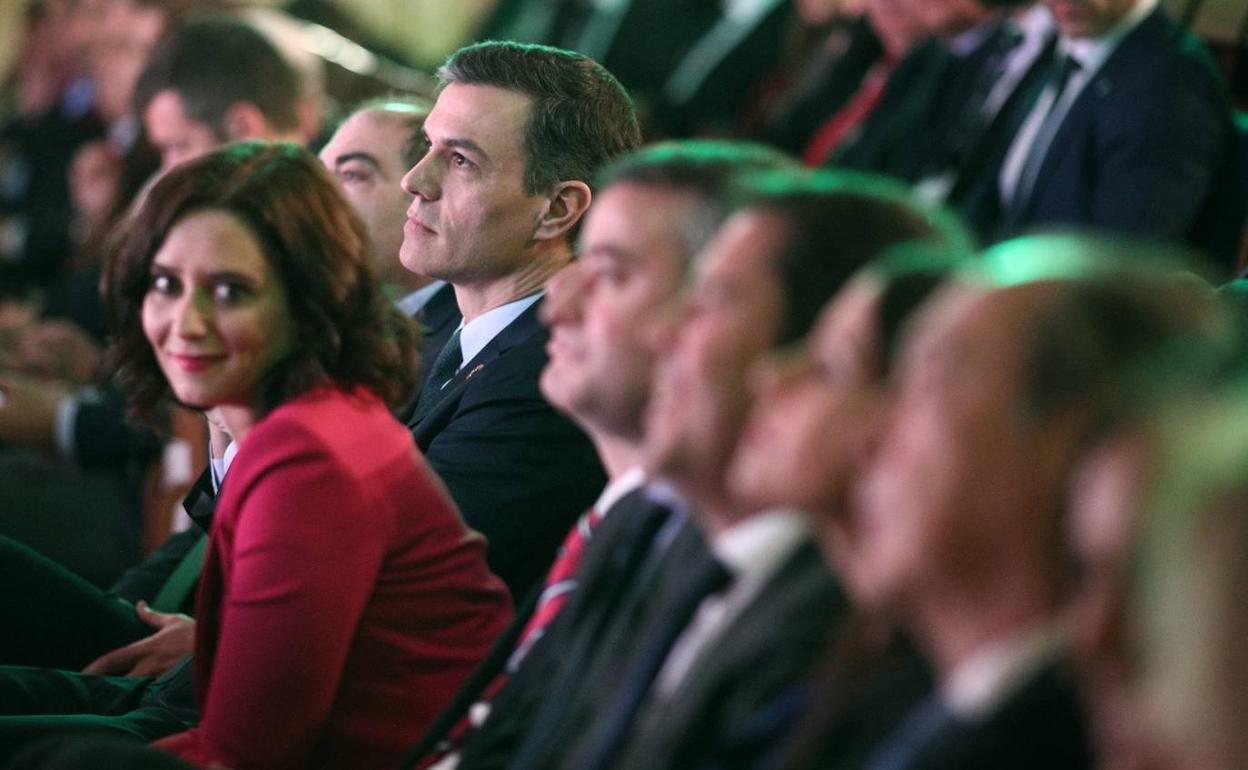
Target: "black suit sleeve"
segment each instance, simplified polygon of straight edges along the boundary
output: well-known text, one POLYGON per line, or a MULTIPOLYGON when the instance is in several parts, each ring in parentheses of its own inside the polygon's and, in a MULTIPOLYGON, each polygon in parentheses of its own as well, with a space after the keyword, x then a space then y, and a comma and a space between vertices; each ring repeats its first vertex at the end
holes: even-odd
POLYGON ((1111 110, 1102 111, 1097 154, 1103 159, 1091 204, 1091 225, 1099 228, 1178 240, 1186 236, 1211 191, 1214 175, 1225 154, 1230 127, 1224 97, 1218 92, 1217 82, 1194 60, 1175 57, 1182 66, 1157 78, 1171 81, 1163 88, 1156 80, 1122 85, 1111 110))
POLYGON ((130 462, 147 463, 159 456, 161 449, 161 440, 149 430, 134 425, 126 421, 124 403, 119 394, 109 391, 100 402, 83 401, 79 404, 73 427, 74 452, 78 464, 88 469, 118 468, 130 462))

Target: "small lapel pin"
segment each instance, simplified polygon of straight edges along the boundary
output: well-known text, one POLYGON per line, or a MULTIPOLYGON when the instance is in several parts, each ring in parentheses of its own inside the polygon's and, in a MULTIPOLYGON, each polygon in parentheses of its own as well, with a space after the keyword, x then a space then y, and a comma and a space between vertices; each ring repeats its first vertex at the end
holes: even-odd
POLYGON ((475 374, 485 368, 485 364, 477 364, 473 369, 469 371, 465 378, 465 381, 471 380, 475 374))

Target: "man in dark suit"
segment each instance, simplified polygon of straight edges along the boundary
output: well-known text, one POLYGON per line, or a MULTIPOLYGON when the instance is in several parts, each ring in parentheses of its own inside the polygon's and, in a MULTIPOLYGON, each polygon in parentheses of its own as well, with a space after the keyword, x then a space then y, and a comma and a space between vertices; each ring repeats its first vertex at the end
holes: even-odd
POLYGON ((916 181, 935 159, 947 156, 948 127, 973 99, 977 77, 996 52, 1004 29, 1004 14, 979 0, 935 0, 902 4, 915 23, 930 39, 915 46, 897 65, 889 77, 880 100, 860 130, 831 160, 836 166, 886 174, 911 182, 916 181))
POLYGON ((1047 80, 1000 160, 986 171, 998 194, 964 213, 985 236, 995 241, 1035 227, 1073 226, 1191 241, 1199 217, 1208 202, 1228 147, 1230 121, 1226 89, 1204 49, 1151 0, 1046 0, 1061 34, 1047 80))
POLYGON ((934 297, 920 313, 902 349, 895 396, 880 411, 852 506, 850 577, 860 604, 895 617, 918 643, 936 673, 937 688, 906 717, 865 766, 879 768, 1082 767, 1092 767, 1087 728, 1076 693, 1064 670, 1067 637, 1060 610, 1072 577, 1061 541, 1071 466, 1117 404, 1125 377, 1154 353, 1167 350, 1200 329, 1208 315, 1174 299, 1185 291, 1169 267, 1138 268, 1139 248, 1107 249, 1090 241, 1066 238, 1006 243, 934 297), (1059 252, 1067 256, 1059 266, 1051 257, 1059 252))
MULTIPOLYGON (((618 591, 592 645, 578 645, 584 636, 558 637, 572 621, 560 616, 549 644, 536 647, 516 678, 553 661, 553 676, 537 684, 542 691, 520 715, 512 711, 518 745, 509 756, 512 768, 685 767, 689 758, 716 741, 722 729, 792 682, 842 617, 840 591, 810 539, 804 517, 787 511, 749 511, 724 488, 724 466, 737 438, 748 401, 745 383, 750 364, 763 352, 804 335, 820 305, 856 267, 892 243, 935 235, 926 218, 902 199, 832 174, 811 181, 781 173, 758 180, 760 192, 718 230, 695 264, 695 278, 670 329, 659 331, 659 366, 646 422, 645 454, 676 512, 640 559, 643 564, 618 591)), ((461 768, 494 767, 502 763, 469 745, 461 768)), ((588 593, 567 614, 573 620, 589 599, 588 593)), ((505 718, 501 711, 485 723, 487 738, 494 720, 505 718)))
POLYGON ((606 478, 592 445, 582 431, 552 409, 538 389, 548 335, 538 320, 538 306, 546 281, 572 260, 571 238, 593 195, 588 180, 606 161, 637 146, 640 136, 631 102, 617 80, 590 59, 559 49, 497 42, 469 46, 453 54, 439 73, 443 86, 424 126, 428 150, 402 180, 412 195, 399 258, 409 270, 451 283, 464 321, 435 358, 409 422, 417 444, 447 487, 469 525, 488 537, 490 566, 519 597, 546 571, 563 536, 602 488, 606 478))
MULTIPOLYGON (((599 587, 601 560, 586 555, 603 537, 611 548, 635 535, 633 520, 664 515, 645 489, 646 476, 642 467, 643 413, 649 398, 655 356, 644 324, 637 321, 671 311, 693 258, 724 216, 727 198, 738 177, 748 171, 787 166, 794 160, 761 145, 708 141, 657 144, 629 155, 608 167, 596 178, 597 192, 579 237, 579 258, 551 280, 541 316, 550 329, 549 362, 541 376, 541 389, 552 405, 575 420, 590 436, 611 478, 592 508, 568 534, 529 619, 521 614, 517 645, 499 650, 492 673, 484 674, 470 698, 481 697, 487 680, 506 669, 513 672, 585 583, 591 592, 599 587)), ((446 720, 457 720, 468 711, 466 700, 446 720)), ((429 745, 444 735, 425 736, 429 745)), ((472 734, 454 743, 475 740, 472 734)))

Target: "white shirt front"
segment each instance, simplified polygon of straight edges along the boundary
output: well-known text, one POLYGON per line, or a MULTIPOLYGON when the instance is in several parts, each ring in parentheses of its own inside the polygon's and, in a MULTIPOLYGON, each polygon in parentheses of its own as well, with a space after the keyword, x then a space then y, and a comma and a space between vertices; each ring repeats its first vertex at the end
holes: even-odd
POLYGON ((791 509, 776 509, 757 514, 727 528, 711 539, 710 546, 714 554, 733 576, 733 583, 727 591, 711 596, 702 602, 690 624, 677 639, 655 682, 655 697, 666 699, 672 696, 700 658, 746 609, 770 579, 811 534, 806 515, 791 509))
POLYGON ((1058 658, 1068 639, 1066 629, 1055 623, 1042 623, 1025 629, 1005 639, 987 646, 957 667, 941 684, 940 695, 942 701, 956 717, 966 720, 976 720, 992 712, 1022 687, 1043 668, 1058 658))

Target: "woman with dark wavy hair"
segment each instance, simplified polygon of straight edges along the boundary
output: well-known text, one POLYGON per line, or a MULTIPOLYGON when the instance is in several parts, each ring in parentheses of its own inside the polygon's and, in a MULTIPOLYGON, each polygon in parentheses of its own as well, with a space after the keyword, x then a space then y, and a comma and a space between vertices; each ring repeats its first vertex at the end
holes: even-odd
POLYGON ((297 146, 248 143, 228 147, 174 168, 154 185, 128 226, 105 277, 115 345, 110 355, 136 417, 152 416, 167 399, 216 414, 239 448, 219 495, 198 595, 195 673, 202 723, 156 744, 192 762, 236 768, 383 767, 397 762, 501 631, 509 613, 509 594, 486 567, 484 541, 465 527, 442 486, 415 451, 411 437, 385 406, 402 402, 414 389, 415 334, 410 324, 388 303, 369 268, 366 232, 317 159, 297 146))

